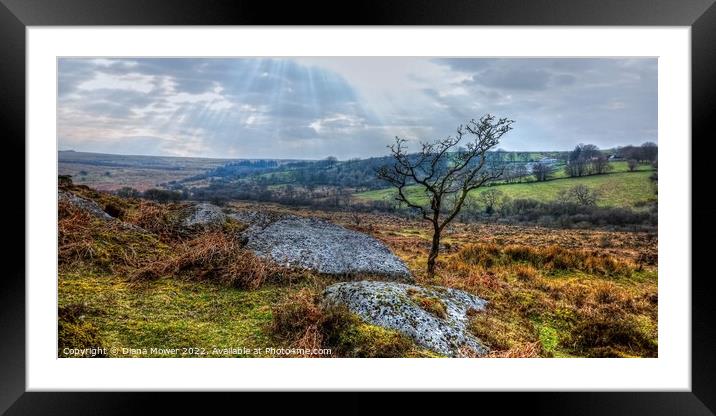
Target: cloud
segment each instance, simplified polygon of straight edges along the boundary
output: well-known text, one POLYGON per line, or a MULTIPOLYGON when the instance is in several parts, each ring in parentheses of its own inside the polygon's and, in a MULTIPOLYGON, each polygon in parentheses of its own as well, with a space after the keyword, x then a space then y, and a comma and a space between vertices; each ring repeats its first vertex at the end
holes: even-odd
POLYGON ((457 125, 488 112, 517 120, 515 128, 502 143, 503 148, 518 150, 547 149, 567 149, 580 142, 591 142, 603 147, 656 140, 657 88, 656 59, 537 59, 370 57, 316 58, 60 58, 58 62, 58 139, 62 148, 93 151, 223 157, 322 158, 331 154, 343 158, 382 155, 393 136, 429 140, 451 134, 457 125))

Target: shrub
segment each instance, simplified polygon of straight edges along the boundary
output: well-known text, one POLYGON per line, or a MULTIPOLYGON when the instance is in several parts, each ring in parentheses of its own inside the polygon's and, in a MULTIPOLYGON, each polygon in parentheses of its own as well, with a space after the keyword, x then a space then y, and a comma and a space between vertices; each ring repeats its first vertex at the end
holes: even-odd
POLYGON ((58 186, 61 188, 71 187, 73 185, 72 176, 70 175, 58 175, 58 186))
POLYGON ((571 228, 576 227, 583 228, 611 226, 628 229, 653 227, 658 224, 656 210, 636 210, 620 207, 600 207, 594 205, 598 196, 596 192, 587 188, 582 190, 582 199, 578 200, 571 192, 562 192, 555 201, 543 203, 532 199, 522 199, 506 200, 500 211, 504 218, 510 222, 534 223, 547 227, 571 228))
POLYGON ((137 189, 130 187, 122 187, 122 188, 116 191, 115 192, 116 195, 125 198, 138 198, 142 195, 141 194, 137 189))
POLYGON ((147 199, 153 200, 162 203, 177 202, 184 199, 184 195, 180 192, 166 190, 153 188, 147 190, 143 192, 142 196, 147 199))
MULTIPOLYGON (((271 330, 272 334, 280 340, 294 344, 305 338, 305 334, 310 333, 321 334, 318 330, 320 322, 323 318, 323 313, 317 302, 315 293, 309 290, 304 288, 287 296, 280 302, 276 304, 271 308, 272 316, 271 330)), ((320 346, 322 339, 318 339, 316 343, 320 346)))

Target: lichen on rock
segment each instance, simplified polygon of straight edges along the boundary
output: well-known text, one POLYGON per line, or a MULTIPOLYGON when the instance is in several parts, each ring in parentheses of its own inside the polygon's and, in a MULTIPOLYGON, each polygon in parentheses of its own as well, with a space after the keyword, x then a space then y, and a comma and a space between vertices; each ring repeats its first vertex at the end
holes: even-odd
POLYGON ((467 315, 470 310, 484 310, 487 301, 462 291, 450 288, 429 288, 395 282, 363 281, 338 283, 330 286, 323 293, 324 305, 344 305, 368 323, 395 330, 410 337, 419 345, 447 356, 459 356, 461 349, 468 348, 478 355, 484 355, 488 349, 467 330, 469 320, 467 315), (429 299, 440 304, 444 311, 444 317, 422 303, 419 299, 429 299))
POLYGON ((389 250, 386 245, 369 235, 348 229, 324 220, 293 216, 285 216, 266 225, 250 227, 244 234, 248 248, 252 250, 260 257, 269 258, 283 266, 309 269, 321 273, 335 275, 381 275, 395 280, 412 281, 410 273, 405 264, 389 250))
POLYGON ((98 218, 108 221, 115 219, 104 211, 102 207, 96 202, 77 195, 72 192, 60 189, 58 195, 59 202, 67 203, 85 211, 98 218))
POLYGON ((220 207, 209 203, 198 203, 198 204, 191 206, 185 214, 181 224, 185 228, 210 227, 223 224, 226 220, 227 217, 220 207))

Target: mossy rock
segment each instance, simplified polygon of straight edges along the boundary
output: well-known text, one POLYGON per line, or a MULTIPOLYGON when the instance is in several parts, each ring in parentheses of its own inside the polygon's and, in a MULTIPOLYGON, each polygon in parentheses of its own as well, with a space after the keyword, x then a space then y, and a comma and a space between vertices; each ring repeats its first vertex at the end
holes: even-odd
POLYGON ((462 291, 450 288, 445 288, 440 290, 395 282, 364 281, 338 283, 330 286, 323 292, 323 301, 326 309, 342 304, 368 324, 397 332, 411 339, 419 346, 447 356, 459 356, 466 347, 477 355, 486 354, 487 348, 467 330, 468 320, 468 312, 472 310, 484 310, 486 301, 462 291))

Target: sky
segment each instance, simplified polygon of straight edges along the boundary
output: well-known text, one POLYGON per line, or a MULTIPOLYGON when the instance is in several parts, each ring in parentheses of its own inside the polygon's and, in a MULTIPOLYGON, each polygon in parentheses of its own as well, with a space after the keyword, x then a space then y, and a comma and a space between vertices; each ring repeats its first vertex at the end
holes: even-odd
POLYGON ((514 129, 502 138, 499 147, 508 151, 567 150, 582 142, 605 148, 657 140, 657 59, 653 58, 443 58, 414 57, 319 57, 311 58, 59 58, 58 63, 58 149, 119 154, 235 158, 321 159, 332 155, 342 160, 384 155, 396 136, 407 139, 410 148, 417 149, 418 141, 432 141, 454 134, 457 126, 488 113, 514 120, 514 129))

